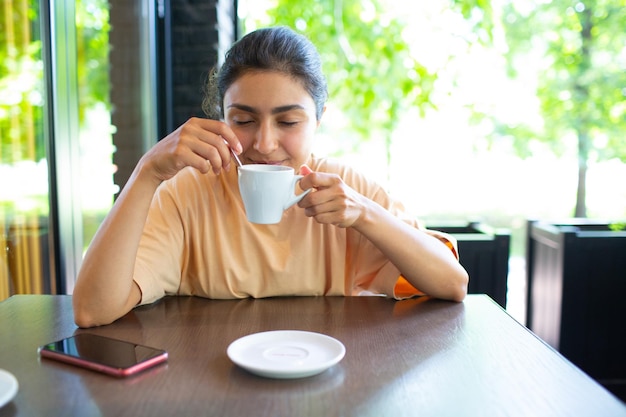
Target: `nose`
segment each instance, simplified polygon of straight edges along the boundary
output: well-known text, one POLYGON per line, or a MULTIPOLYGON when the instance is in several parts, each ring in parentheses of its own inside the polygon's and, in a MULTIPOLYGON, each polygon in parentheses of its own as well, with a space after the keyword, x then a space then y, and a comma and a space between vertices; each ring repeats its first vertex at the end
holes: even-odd
POLYGON ((275 150, 278 146, 278 137, 271 124, 272 123, 264 122, 260 124, 260 126, 256 133, 253 148, 258 152, 262 154, 269 154, 275 150))

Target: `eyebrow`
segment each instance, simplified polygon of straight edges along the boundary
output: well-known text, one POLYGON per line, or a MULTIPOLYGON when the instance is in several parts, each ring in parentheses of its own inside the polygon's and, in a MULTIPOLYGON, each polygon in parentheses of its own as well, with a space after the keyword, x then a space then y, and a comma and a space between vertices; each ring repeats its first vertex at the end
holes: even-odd
MULTIPOLYGON (((305 110, 304 106, 297 104, 289 104, 291 105, 280 106, 272 109, 270 114, 277 114, 287 112, 293 110, 305 110)), ((233 103, 227 107, 230 108, 234 108, 251 113, 255 114, 259 113, 258 109, 244 104, 233 103)))

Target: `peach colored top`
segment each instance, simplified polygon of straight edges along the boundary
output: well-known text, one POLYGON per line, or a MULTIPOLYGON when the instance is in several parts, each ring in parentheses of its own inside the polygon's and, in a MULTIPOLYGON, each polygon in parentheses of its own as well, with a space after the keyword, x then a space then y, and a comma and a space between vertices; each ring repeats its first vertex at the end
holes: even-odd
MULTIPOLYGON (((285 211, 279 225, 261 225, 248 222, 239 192, 236 169, 216 175, 212 173, 202 174, 191 168, 186 168, 171 179, 161 184, 153 199, 136 260, 134 278, 142 292, 141 304, 151 303, 167 295, 191 295, 219 299, 300 295, 304 296, 329 295, 381 295, 403 299, 420 293, 402 278, 397 268, 370 242, 355 230, 317 223, 314 219, 305 216, 303 210, 295 205, 285 211)), ((350 168, 331 160, 312 158, 308 165, 315 171, 336 173, 352 188, 371 199, 416 228, 421 228, 417 220, 407 215, 400 203, 390 198, 383 188, 350 168)), ((451 237, 428 231, 446 243, 456 255, 456 244, 451 237)))

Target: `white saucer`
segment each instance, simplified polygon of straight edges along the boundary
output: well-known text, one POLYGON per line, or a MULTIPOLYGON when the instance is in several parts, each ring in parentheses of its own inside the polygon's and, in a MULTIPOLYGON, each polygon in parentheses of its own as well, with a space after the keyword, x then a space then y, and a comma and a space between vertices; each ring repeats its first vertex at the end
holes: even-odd
POLYGON ((18 389, 18 382, 14 375, 4 370, 0 369, 0 408, 12 401, 17 393, 18 389))
POLYGON ((291 379, 312 376, 320 373, 339 362, 345 356, 345 347, 341 342, 327 335, 304 331, 270 331, 248 335, 232 342, 227 349, 228 356, 234 363, 255 374, 266 377, 291 379))

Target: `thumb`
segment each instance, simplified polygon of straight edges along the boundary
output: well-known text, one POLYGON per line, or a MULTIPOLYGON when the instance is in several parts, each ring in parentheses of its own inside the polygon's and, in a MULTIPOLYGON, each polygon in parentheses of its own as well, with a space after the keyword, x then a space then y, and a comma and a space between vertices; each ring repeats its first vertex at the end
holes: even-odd
POLYGON ((305 165, 301 165, 299 172, 300 175, 307 175, 313 172, 310 167, 307 166, 309 165, 303 164, 305 165))

